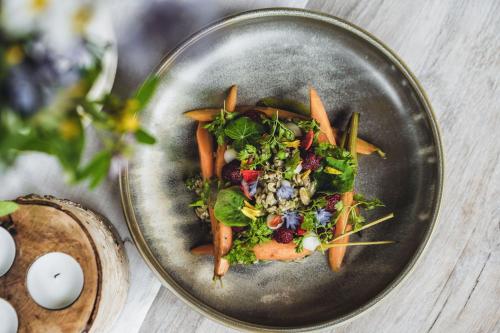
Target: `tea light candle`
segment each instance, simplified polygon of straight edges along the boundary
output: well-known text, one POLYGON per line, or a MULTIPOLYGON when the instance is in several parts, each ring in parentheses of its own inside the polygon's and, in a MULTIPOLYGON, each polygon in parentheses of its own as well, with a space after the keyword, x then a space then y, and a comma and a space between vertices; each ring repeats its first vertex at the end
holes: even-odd
POLYGON ((42 256, 35 261, 28 270, 27 279, 27 287, 30 295, 37 304, 45 308, 52 310, 62 309, 70 305, 77 300, 82 291, 84 282, 84 276, 82 268, 74 258, 64 253, 58 252, 52 252, 42 256))
POLYGON ((8 231, 0 226, 0 277, 4 275, 8 272, 12 265, 14 261, 16 253, 16 248, 15 243, 12 237, 8 231))
POLYGON ((1 322, 0 327, 0 333, 16 333, 18 329, 18 319, 17 314, 15 310, 10 303, 0 297, 0 318, 1 322))

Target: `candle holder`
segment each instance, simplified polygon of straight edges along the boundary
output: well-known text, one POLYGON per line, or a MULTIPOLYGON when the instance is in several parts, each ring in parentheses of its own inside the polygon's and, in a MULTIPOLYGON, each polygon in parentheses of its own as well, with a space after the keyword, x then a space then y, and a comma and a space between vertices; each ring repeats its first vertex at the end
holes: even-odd
POLYGON ((16 309, 19 320, 19 332, 31 331, 40 332, 105 332, 110 330, 125 303, 128 287, 128 264, 122 242, 111 224, 103 217, 73 202, 46 196, 29 195, 16 200, 20 208, 9 216, 0 218, 0 223, 11 225, 16 231, 14 238, 17 249, 17 255, 11 268, 4 276, 0 277, 0 298, 4 298, 16 309))

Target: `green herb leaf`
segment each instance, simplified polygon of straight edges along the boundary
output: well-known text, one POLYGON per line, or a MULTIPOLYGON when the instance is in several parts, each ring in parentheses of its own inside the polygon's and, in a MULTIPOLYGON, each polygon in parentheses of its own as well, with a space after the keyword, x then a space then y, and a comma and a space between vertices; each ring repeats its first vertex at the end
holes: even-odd
POLYGON ((285 163, 285 169, 284 178, 289 180, 292 179, 296 169, 299 164, 300 164, 301 160, 300 155, 300 151, 297 149, 295 149, 292 154, 291 158, 287 159, 285 163))
POLYGON ((243 146, 248 143, 255 141, 260 137, 263 132, 263 127, 259 124, 247 117, 240 117, 235 120, 231 121, 226 127, 224 131, 225 135, 234 140, 234 144, 237 146, 243 146))
POLYGON ((218 144, 221 145, 225 143, 226 141, 225 129, 227 122, 233 119, 240 114, 236 112, 228 112, 224 109, 221 109, 220 114, 216 116, 214 120, 205 126, 206 129, 215 136, 218 144))
POLYGON ((147 78, 143 84, 138 90, 135 95, 135 99, 139 102, 141 106, 140 110, 145 106, 147 105, 151 98, 153 96, 160 78, 156 77, 158 76, 152 76, 148 78, 147 78))
POLYGON ((16 211, 19 207, 17 203, 10 201, 0 201, 0 217, 5 216, 11 214, 16 211))
POLYGON ((245 198, 240 191, 234 188, 230 188, 222 190, 218 193, 216 202, 214 208, 214 213, 216 218, 222 223, 229 226, 244 226, 248 225, 252 221, 240 211, 244 204, 245 198))
POLYGON ((321 170, 315 172, 314 176, 318 183, 320 192, 329 193, 345 193, 353 190, 356 173, 356 163, 351 154, 347 151, 341 148, 325 143, 321 143, 315 150, 316 154, 323 157, 324 165, 332 167, 342 172, 338 175, 334 174, 330 174, 326 173, 321 170))
POLYGON ((264 219, 265 218, 259 218, 254 221, 251 221, 247 230, 242 232, 237 236, 238 238, 234 241, 231 249, 225 257, 232 264, 238 263, 241 264, 251 264, 256 262, 257 260, 253 251, 253 247, 258 244, 271 240, 272 230, 268 228, 264 219))
POLYGON ((136 138, 138 142, 145 144, 154 144, 156 143, 156 139, 150 134, 143 129, 141 128, 139 128, 135 133, 135 138, 136 138))
POLYGON ((376 198, 370 199, 365 198, 362 194, 358 193, 354 195, 354 200, 358 205, 367 210, 371 210, 378 207, 383 207, 385 206, 382 201, 376 198))

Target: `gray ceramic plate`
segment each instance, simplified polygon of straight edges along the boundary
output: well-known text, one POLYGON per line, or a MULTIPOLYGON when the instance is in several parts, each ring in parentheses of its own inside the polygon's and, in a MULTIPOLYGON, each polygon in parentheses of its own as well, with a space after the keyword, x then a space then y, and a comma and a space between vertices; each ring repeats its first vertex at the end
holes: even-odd
POLYGON ((259 330, 305 330, 333 325, 357 315, 384 297, 411 269, 428 241, 436 219, 442 188, 442 155, 438 132, 431 108, 421 88, 404 64, 386 47, 372 36, 351 24, 330 16, 298 10, 284 9, 271 9, 245 13, 225 19, 203 30, 190 38, 164 60, 158 72, 162 76, 159 91, 151 106, 142 116, 142 122, 159 138, 156 147, 140 149, 121 178, 123 204, 131 232, 138 247, 147 262, 166 286, 184 300, 209 317, 241 329, 259 330), (361 112, 360 135, 382 147, 389 156, 385 161, 377 156, 361 157, 357 191, 382 199, 388 206, 378 211, 378 216, 393 211, 397 219, 368 230, 355 240, 398 240, 397 245, 349 248, 342 272, 335 274, 330 271, 324 256, 319 252, 300 263, 269 263, 245 267, 233 267, 224 279, 223 289, 212 283, 212 259, 191 256, 189 249, 203 239, 206 233, 187 204, 193 199, 183 186, 183 179, 198 168, 196 144, 193 139, 195 124, 182 116, 182 112, 195 108, 222 105, 225 90, 233 83, 239 84, 239 103, 254 104, 259 98, 274 95, 297 99, 307 103, 307 91, 309 83, 317 88, 333 120, 350 111, 361 112))

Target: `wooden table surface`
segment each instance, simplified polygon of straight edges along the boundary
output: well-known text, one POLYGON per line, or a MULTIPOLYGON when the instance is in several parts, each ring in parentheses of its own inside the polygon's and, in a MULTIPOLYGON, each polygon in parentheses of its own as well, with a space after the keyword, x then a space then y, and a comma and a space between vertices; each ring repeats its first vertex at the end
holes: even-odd
MULTIPOLYGON (((413 272, 396 290, 374 308, 350 322, 329 331, 339 332, 500 332, 500 40, 500 0, 422 0, 347 0, 231 1, 213 0, 155 1, 111 0, 110 4, 119 46, 119 67, 115 87, 117 92, 127 92, 144 78, 166 52, 191 33, 210 22, 228 14, 255 8, 279 6, 291 6, 321 11, 343 18, 373 33, 404 59, 425 88, 433 105, 441 130, 445 154, 445 186, 440 218, 430 245, 413 272)), ((234 331, 199 315, 161 285, 145 265, 131 242, 121 211, 117 181, 111 179, 91 193, 84 186, 70 187, 63 180, 59 169, 52 159, 34 154, 22 157, 14 168, 0 176, 0 198, 5 199, 28 193, 49 194, 74 200, 106 215, 115 225, 126 242, 131 272, 131 285, 128 302, 113 331, 117 333, 154 332, 230 332, 234 331)))

